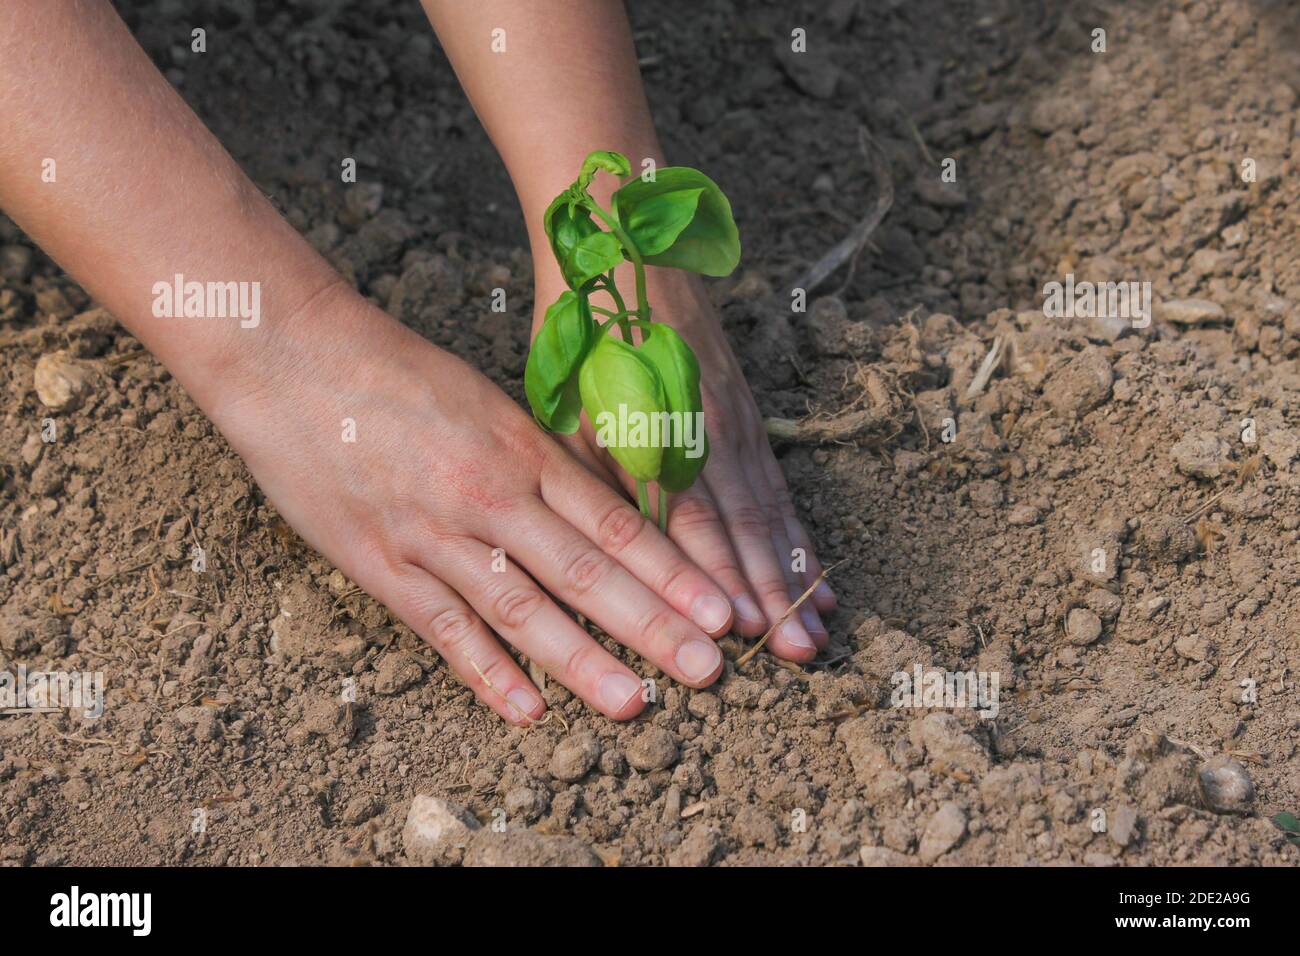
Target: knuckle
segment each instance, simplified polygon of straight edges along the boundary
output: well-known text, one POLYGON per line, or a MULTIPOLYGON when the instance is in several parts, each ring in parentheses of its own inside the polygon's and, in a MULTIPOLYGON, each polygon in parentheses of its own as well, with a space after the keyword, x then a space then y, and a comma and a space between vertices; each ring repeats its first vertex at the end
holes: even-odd
POLYGON ((647 647, 651 646, 658 636, 671 633, 675 629, 676 615, 670 608, 664 606, 656 608, 642 618, 636 629, 638 640, 641 645, 647 647))
POLYGON ((428 622, 428 632, 432 642, 443 648, 454 650, 461 648, 469 639, 473 632, 474 622, 468 612, 461 608, 452 607, 439 610, 428 622))
POLYGON ((790 600, 788 583, 785 579, 768 576, 764 576, 753 582, 755 588, 760 595, 785 606, 790 600))
POLYGON ((592 666, 592 657, 600 652, 595 642, 588 639, 579 642, 565 657, 561 671, 564 678, 560 678, 565 685, 572 687, 578 684, 580 676, 592 666))
POLYGON ((568 562, 564 572, 564 579, 570 591, 574 594, 585 594, 597 586, 607 575, 611 566, 610 560, 600 551, 593 549, 585 549, 572 560, 568 562))
POLYGON ((625 504, 621 503, 611 508, 601 520, 598 527, 598 541, 602 549, 608 554, 616 554, 631 544, 641 532, 645 524, 640 513, 625 504))
POLYGON ((738 505, 731 513, 731 523, 733 530, 737 537, 746 538, 767 538, 770 534, 771 525, 767 515, 763 509, 754 504, 738 505))
POLYGON ((720 520, 716 508, 703 497, 693 496, 679 496, 674 504, 669 520, 682 531, 690 531, 698 529, 719 530, 720 520))
POLYGON ((666 597, 676 591, 684 584, 689 585, 694 575, 694 569, 684 561, 672 561, 661 573, 655 589, 658 593, 666 597))
POLYGON ((493 608, 497 618, 503 627, 512 630, 522 628, 542 606, 542 597, 539 591, 532 587, 522 585, 508 588, 497 595, 493 602, 493 608))

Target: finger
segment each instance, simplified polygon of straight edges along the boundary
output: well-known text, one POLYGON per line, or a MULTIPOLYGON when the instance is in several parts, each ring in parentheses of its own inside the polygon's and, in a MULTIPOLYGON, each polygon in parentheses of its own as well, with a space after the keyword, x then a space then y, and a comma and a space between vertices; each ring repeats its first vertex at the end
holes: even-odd
POLYGON ((432 646, 464 684, 484 703, 504 719, 519 726, 527 726, 544 715, 547 707, 539 692, 484 624, 482 620, 456 593, 423 568, 407 564, 407 572, 381 598, 412 630, 432 646))
MULTIPOLYGON (((757 501, 765 502, 773 547, 785 577, 790 604, 798 600, 806 588, 801 582, 801 575, 794 570, 794 554, 787 535, 785 522, 777 505, 775 495, 761 470, 756 468, 747 473, 757 501)), ((828 634, 817 610, 811 603, 805 602, 796 612, 805 629, 820 650, 828 644, 828 634)))
MULTIPOLYGON (((732 451, 720 447, 720 443, 713 448, 713 460, 705 473, 706 484, 720 508, 722 517, 746 578, 769 622, 780 620, 791 605, 785 573, 774 549, 768 512, 758 503, 748 482, 744 480, 732 451)), ((773 653, 785 659, 803 662, 813 660, 818 648, 795 614, 785 620, 769 640, 768 646, 773 653)))
POLYGON ((568 524, 568 546, 578 548, 574 534, 610 557, 676 611, 709 635, 718 636, 727 632, 732 622, 732 606, 722 588, 613 489, 583 471, 564 465, 544 468, 541 478, 541 501, 531 514, 568 524))
POLYGON ((497 555, 484 543, 463 538, 453 542, 441 538, 435 545, 438 554, 432 556, 440 574, 500 636, 539 664, 550 675, 595 709, 614 719, 629 719, 644 709, 641 681, 634 673, 606 651, 543 593, 536 583, 507 557, 497 555))
MULTIPOLYGON (((522 502, 512 520, 512 555, 560 600, 587 616, 617 640, 641 654, 674 679, 697 688, 712 683, 722 671, 723 657, 712 639, 663 600, 656 591, 674 591, 670 577, 687 573, 684 559, 662 570, 655 591, 641 582, 622 565, 536 498, 532 503, 522 502)), ((631 513, 649 530, 626 533, 635 546, 634 534, 661 538, 635 511, 631 513)), ((724 617, 729 620, 730 606, 724 606, 724 617)))
POLYGON ((824 580, 818 581, 824 569, 816 554, 810 537, 797 516, 785 477, 770 448, 765 449, 759 448, 758 455, 786 526, 787 536, 792 546, 802 550, 806 561, 806 567, 802 574, 802 586, 800 593, 817 582, 817 586, 809 600, 823 614, 837 607, 837 597, 828 582, 824 580))
POLYGON ((668 525, 669 534, 686 556, 712 578, 726 593, 734 611, 733 626, 742 636, 754 638, 766 631, 767 623, 742 573, 737 555, 723 523, 716 503, 703 482, 697 481, 690 489, 671 495, 668 525))

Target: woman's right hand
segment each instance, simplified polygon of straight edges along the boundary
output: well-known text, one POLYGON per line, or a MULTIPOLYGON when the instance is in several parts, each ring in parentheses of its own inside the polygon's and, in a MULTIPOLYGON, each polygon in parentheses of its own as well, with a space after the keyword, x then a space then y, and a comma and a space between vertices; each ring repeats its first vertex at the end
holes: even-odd
POLYGON ((600 712, 617 719, 633 718, 643 707, 641 679, 591 638, 546 592, 573 608, 670 676, 692 687, 707 686, 722 672, 722 656, 712 639, 730 629, 732 608, 722 591, 629 503, 540 430, 523 410, 482 374, 408 330, 340 284, 312 301, 310 315, 298 315, 278 331, 256 374, 230 376, 232 393, 208 390, 205 406, 287 522, 358 585, 377 598, 431 645, 488 706, 512 723, 525 724, 545 713, 544 699, 494 636, 493 631, 600 712), (344 441, 350 424, 356 441, 344 441))

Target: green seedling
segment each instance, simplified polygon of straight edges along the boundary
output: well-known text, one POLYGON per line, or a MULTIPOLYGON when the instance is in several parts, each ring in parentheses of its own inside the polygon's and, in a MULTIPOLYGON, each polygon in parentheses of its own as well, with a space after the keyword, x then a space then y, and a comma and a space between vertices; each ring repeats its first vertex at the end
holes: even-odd
POLYGON ((1276 814, 1271 818, 1271 822, 1284 832, 1286 840, 1293 845, 1300 846, 1300 821, 1295 814, 1287 812, 1281 812, 1276 814))
POLYGON ((568 289, 549 307, 529 354, 524 387, 535 419, 547 430, 568 435, 578 430, 584 410, 602 445, 635 482, 641 514, 651 518, 648 486, 657 483, 659 528, 667 527, 667 493, 684 491, 694 483, 709 456, 703 422, 699 365, 691 348, 670 326, 654 322, 646 293, 646 266, 674 268, 711 276, 729 276, 741 257, 739 237, 727 198, 712 180, 693 168, 671 167, 658 170, 652 179, 634 178, 614 192, 609 210, 601 207, 588 192, 598 170, 623 178, 630 176, 630 163, 621 153, 601 150, 589 153, 576 180, 549 205, 544 226, 568 289), (615 268, 626 260, 632 263, 635 279, 635 308, 630 308, 615 281, 615 268), (604 308, 591 302, 598 292, 607 297, 604 308))

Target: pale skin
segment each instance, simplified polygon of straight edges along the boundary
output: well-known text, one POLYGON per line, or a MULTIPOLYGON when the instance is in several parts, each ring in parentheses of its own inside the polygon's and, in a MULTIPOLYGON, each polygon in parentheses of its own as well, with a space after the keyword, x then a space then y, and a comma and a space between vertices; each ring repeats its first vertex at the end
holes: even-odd
MULTIPOLYGON (((698 279, 652 269, 648 289, 656 319, 676 326, 699 356, 712 452, 701 482, 673 499, 667 537, 640 516, 589 430, 560 444, 485 376, 398 323, 346 285, 282 218, 161 76, 105 0, 8 0, 0 6, 0 207, 162 362, 240 454, 267 497, 302 537, 433 646, 485 705, 520 726, 544 717, 547 705, 501 642, 527 655, 597 711, 618 720, 644 709, 641 677, 599 646, 559 605, 575 609, 678 682, 701 688, 718 679, 723 661, 713 640, 732 629, 750 638, 762 633, 821 572, 808 535, 798 521, 748 387, 698 279), (196 281, 256 281, 262 288, 262 317, 256 329, 235 321, 156 318, 153 285, 177 273, 196 281), (357 442, 340 441, 342 419, 356 422, 357 442), (793 548, 807 553, 807 571, 791 571, 793 548), (495 547, 507 554, 504 573, 493 572, 495 547), (42 181, 45 159, 56 161, 55 182, 42 181)), ((536 324, 563 287, 540 225, 540 213, 572 179, 589 149, 605 148, 664 164, 644 97, 623 7, 614 1, 522 3, 505 0, 424 0, 424 7, 519 193, 536 262, 536 324), (491 52, 494 28, 506 29, 507 53, 491 52)), ((806 662, 827 639, 820 617, 836 600, 825 585, 767 644, 779 657, 806 662)), ((606 176, 593 191, 603 204, 616 184, 606 176)))

